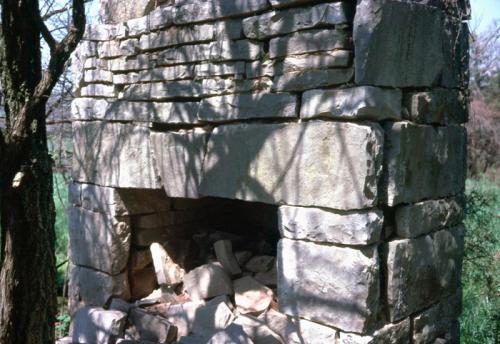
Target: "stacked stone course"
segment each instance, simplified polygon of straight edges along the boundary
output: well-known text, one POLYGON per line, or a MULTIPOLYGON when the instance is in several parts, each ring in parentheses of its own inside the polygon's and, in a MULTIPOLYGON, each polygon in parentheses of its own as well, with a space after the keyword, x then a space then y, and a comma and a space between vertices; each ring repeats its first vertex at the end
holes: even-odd
POLYGON ((279 310, 291 318, 308 323, 301 334, 305 343, 459 343, 460 277, 464 233, 462 197, 465 177, 465 131, 462 125, 467 121, 467 3, 448 0, 361 0, 323 1, 301 0, 172 0, 139 18, 115 16, 109 11, 105 24, 89 26, 73 60, 76 99, 72 103, 74 142, 73 182, 70 188, 71 295, 73 311, 82 305, 105 307, 113 296, 132 301, 141 298, 156 281, 145 278, 148 261, 132 248, 169 240, 184 225, 217 213, 209 197, 265 203, 276 206, 281 236, 277 258, 279 310))

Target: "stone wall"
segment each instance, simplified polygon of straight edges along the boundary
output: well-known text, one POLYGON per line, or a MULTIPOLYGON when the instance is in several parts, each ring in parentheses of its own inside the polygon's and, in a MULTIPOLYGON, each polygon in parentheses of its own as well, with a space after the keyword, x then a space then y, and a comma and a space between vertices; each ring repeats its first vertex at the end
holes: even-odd
MULTIPOLYGON (((278 294, 280 310, 287 315, 313 321, 342 343, 457 343, 460 306, 460 276, 464 234, 462 197, 465 177, 465 131, 462 124, 467 120, 468 40, 467 24, 468 5, 460 1, 432 0, 360 0, 356 1, 262 0, 233 1, 217 0, 179 0, 151 9, 148 15, 133 9, 143 3, 128 1, 130 12, 108 10, 105 24, 90 26, 73 59, 76 98, 73 103, 74 158, 71 194, 72 299, 74 308, 80 304, 103 307, 112 295, 130 300, 130 248, 137 217, 176 212, 175 199, 213 197, 267 203, 277 206, 281 239, 278 245, 278 294)), ((318 331, 303 332, 305 343, 324 343, 314 337, 318 331)), ((107 7, 118 6, 109 0, 107 7)))

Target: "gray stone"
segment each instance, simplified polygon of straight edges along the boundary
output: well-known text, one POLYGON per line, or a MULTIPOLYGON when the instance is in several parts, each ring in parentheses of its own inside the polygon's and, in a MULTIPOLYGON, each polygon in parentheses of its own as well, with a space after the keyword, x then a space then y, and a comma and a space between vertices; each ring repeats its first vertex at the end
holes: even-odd
MULTIPOLYGON (((311 69, 323 69, 335 67, 349 67, 351 64, 352 52, 347 50, 334 50, 332 51, 322 51, 293 56, 288 56, 283 59, 281 70, 284 73, 300 71, 311 69)), ((280 74, 280 70, 275 70, 276 74, 280 74)))
POLYGON ((99 0, 99 16, 104 24, 113 24, 122 22, 127 20, 133 18, 141 17, 148 13, 154 6, 154 0, 142 0, 124 3, 123 1, 117 0, 99 0))
POLYGON ((173 25, 173 21, 174 7, 170 6, 158 6, 153 10, 149 13, 147 17, 150 30, 155 30, 159 29, 173 25))
POLYGON ((349 333, 339 332, 339 344, 385 344, 389 343, 394 344, 408 344, 410 335, 410 320, 409 318, 397 323, 389 323, 373 332, 368 335, 360 335, 349 333))
POLYGON ((176 337, 176 330, 175 326, 169 323, 165 318, 147 313, 146 311, 138 308, 133 308, 130 313, 129 320, 134 326, 140 335, 140 339, 157 343, 171 343, 175 341, 176 337))
POLYGON ((235 256, 239 265, 241 266, 245 265, 252 256, 252 252, 248 251, 237 251, 239 252, 235 252, 235 256))
POLYGON ((241 119, 260 118, 287 117, 297 117, 297 96, 286 93, 278 94, 263 93, 245 94, 235 94, 206 98, 202 100, 197 116, 199 120, 211 122, 218 121, 225 121, 241 119))
POLYGON ((381 164, 381 153, 379 146, 382 140, 381 128, 376 124, 362 125, 347 123, 316 122, 276 124, 248 124, 224 126, 216 128, 210 137, 205 160, 203 178, 200 189, 202 195, 262 202, 309 206, 317 206, 341 209, 357 209, 371 207, 377 203, 377 182, 381 164))
POLYGON ((240 313, 259 313, 268 309, 273 299, 273 293, 271 289, 263 285, 248 275, 233 282, 235 295, 235 303, 240 313))
POLYGON ((127 20, 124 24, 125 28, 123 35, 122 35, 117 38, 122 39, 128 37, 128 38, 133 37, 139 37, 142 35, 148 33, 152 29, 151 24, 150 15, 144 16, 127 20))
POLYGON ((158 178, 155 171, 149 139, 149 128, 127 124, 99 122, 73 122, 73 141, 74 145, 73 166, 73 177, 74 181, 86 182, 106 186, 130 188, 151 188, 155 189, 159 187, 158 178))
POLYGON ((193 329, 193 325, 197 316, 198 312, 204 305, 202 302, 186 302, 181 304, 170 304, 166 310, 162 314, 170 323, 174 324, 177 328, 177 334, 178 338, 183 336, 187 336, 193 329))
POLYGON ((90 24, 86 25, 84 34, 83 39, 93 41, 107 41, 116 38, 120 27, 120 25, 104 24, 90 24))
POLYGON ((170 81, 177 80, 186 79, 194 77, 194 70, 193 66, 177 65, 176 66, 172 66, 156 68, 136 73, 136 82, 143 82, 166 81, 170 81))
POLYGON ((132 58, 121 57, 113 59, 108 60, 108 65, 110 70, 114 72, 122 72, 140 70, 148 69, 153 67, 153 63, 149 55, 144 54, 136 55, 132 58))
POLYGON ((337 212, 330 210, 315 208, 309 208, 285 206, 281 206, 278 211, 279 229, 282 237, 298 240, 305 240, 317 242, 322 242, 337 243, 349 245, 365 245, 377 242, 380 238, 383 225, 383 215, 382 211, 377 209, 368 211, 356 212, 337 212))
POLYGON ((362 333, 371 327, 378 310, 380 294, 379 288, 380 284, 378 251, 376 246, 365 247, 358 249, 342 247, 318 245, 313 243, 285 239, 281 239, 278 245, 278 296, 281 310, 285 313, 292 316, 298 316, 351 332, 362 333))
POLYGON ((205 78, 217 76, 231 76, 237 78, 243 74, 244 74, 245 70, 244 66, 245 66, 244 62, 228 62, 224 63, 203 63, 196 65, 194 70, 194 74, 196 78, 205 78))
POLYGON ((162 212, 170 210, 171 204, 171 200, 167 198, 166 194, 163 190, 145 189, 117 189, 116 191, 122 203, 122 209, 116 210, 122 215, 138 215, 158 212, 162 212))
POLYGON ((135 305, 133 304, 118 298, 113 298, 109 306, 109 310, 113 310, 120 311, 127 314, 127 316, 131 309, 135 307, 135 305))
POLYGON ((225 329, 214 334, 209 340, 206 344, 218 344, 222 343, 241 344, 255 344, 246 333, 240 325, 232 324, 225 329))
POLYGON ((276 66, 280 64, 275 60, 266 59, 263 59, 253 62, 246 63, 246 75, 247 79, 267 76, 268 77, 272 77, 279 74, 279 68, 276 66))
POLYGON ((190 44, 210 41, 215 38, 215 30, 214 25, 208 24, 202 24, 204 25, 191 26, 171 27, 164 31, 154 32, 141 36, 139 46, 141 50, 148 50, 169 47, 184 44, 190 44))
POLYGON ((136 54, 139 47, 139 43, 138 39, 130 39, 122 41, 117 41, 100 42, 98 45, 98 54, 101 59, 105 59, 117 57, 122 56, 128 56, 136 54))
POLYGON ((192 332, 203 337, 208 338, 216 332, 223 330, 229 326, 234 321, 234 316, 228 305, 224 302, 221 302, 213 304, 207 305, 198 309, 192 327, 192 332))
POLYGON ((413 92, 404 95, 404 103, 407 113, 407 118, 413 122, 425 124, 460 124, 466 122, 468 117, 468 106, 467 100, 463 93, 457 90, 443 89, 436 89, 426 92, 413 92))
POLYGON ((224 79, 220 78, 206 79, 202 80, 202 96, 211 96, 224 95, 236 93, 247 92, 269 92, 273 83, 271 78, 265 77, 257 79, 246 79, 242 80, 232 79, 224 79))
POLYGON ((68 185, 68 199, 69 203, 73 206, 80 206, 82 205, 82 201, 81 194, 82 184, 74 182, 70 182, 68 185))
POLYGON ((73 320, 73 328, 72 339, 74 343, 99 344, 105 344, 114 343, 116 339, 122 336, 124 331, 127 319, 127 314, 119 311, 109 310, 107 311, 101 308, 92 308, 86 307, 77 311, 73 320))
POLYGON ((263 272, 259 272, 255 273, 254 277, 255 279, 256 280, 264 285, 272 287, 275 287, 277 284, 277 271, 276 264, 273 264, 273 265, 270 270, 263 272))
POLYGON ((354 72, 352 68, 344 68, 340 69, 310 70, 286 73, 282 75, 275 77, 273 87, 277 91, 298 91, 347 83, 352 79, 354 72))
POLYGON ((200 97, 202 93, 201 83, 191 80, 181 80, 177 81, 172 81, 167 83, 163 82, 145 83, 131 85, 127 86, 119 96, 120 99, 133 100, 142 100, 146 101, 157 100, 168 100, 180 98, 187 98, 200 97))
POLYGON ((83 97, 97 97, 116 98, 117 94, 116 90, 114 85, 106 84, 99 84, 95 83, 97 84, 90 84, 81 88, 80 91, 80 95, 83 97))
POLYGON ((219 240, 214 243, 214 249, 217 259, 228 273, 233 276, 241 274, 241 270, 239 265, 233 253, 232 248, 232 244, 231 240, 219 240))
POLYGON ((95 82, 96 83, 112 83, 113 81, 113 76, 111 72, 103 70, 87 70, 85 71, 84 72, 84 82, 91 83, 95 82))
POLYGON ((264 321, 250 315, 240 314, 233 323, 234 324, 241 326, 243 330, 255 344, 282 344, 283 342, 278 334, 274 332, 266 325, 264 321))
POLYGON ((201 129, 196 129, 191 131, 181 132, 162 132, 152 133, 151 140, 157 163, 160 168, 159 171, 166 194, 170 197, 178 197, 199 198, 199 187, 202 176, 202 166, 206 145, 208 138, 208 133, 201 129))
POLYGON ((279 8, 287 7, 292 6, 296 6, 309 3, 313 2, 310 0, 270 0, 272 7, 279 8))
POLYGON ((310 321, 303 319, 294 319, 294 322, 289 321, 286 332, 286 344, 305 344, 328 343, 336 343, 339 331, 333 328, 329 327, 310 321))
POLYGON ((192 299, 195 300, 205 299, 221 295, 231 295, 233 292, 233 286, 230 278, 220 265, 215 263, 210 263, 198 267, 188 272, 184 277, 184 287, 192 299))
POLYGON ((350 8, 347 2, 337 2, 333 3, 322 4, 311 7, 269 12, 258 16, 247 18, 243 20, 243 31, 248 38, 255 39, 266 39, 274 36, 322 26, 342 24, 347 24, 350 16, 349 12, 350 8))
POLYGON ((446 16, 444 21, 445 25, 442 31, 443 36, 442 40, 444 45, 443 48, 443 53, 445 57, 445 62, 440 85, 446 88, 456 88, 467 89, 469 84, 469 45, 470 33, 467 23, 446 16))
POLYGON ((339 30, 326 30, 314 30, 299 32, 286 36, 274 38, 270 40, 269 53, 270 58, 275 58, 284 56, 304 53, 337 49, 347 49, 350 47, 347 32, 339 30))
POLYGON ((461 261, 463 254, 464 227, 460 225, 449 230, 443 230, 415 239, 405 239, 392 241, 384 245, 384 253, 387 275, 387 298, 389 317, 390 321, 396 321, 425 308, 442 298, 451 294, 458 288, 460 282, 461 268, 461 261))
POLYGON ((386 133, 384 159, 384 171, 382 193, 387 204, 391 206, 401 203, 409 203, 431 198, 439 198, 458 194, 463 190, 466 176, 466 164, 465 160, 466 148, 466 136, 465 129, 459 126, 437 127, 421 125, 415 125, 408 122, 399 122, 386 124, 386 133))
POLYGON ((157 281, 159 285, 164 285, 164 284, 173 286, 178 284, 182 282, 185 272, 179 265, 174 262, 167 252, 161 245, 157 243, 150 244, 150 250, 156 275, 157 281))
POLYGON ((97 306, 101 307, 105 305, 111 297, 116 297, 128 300, 130 296, 127 273, 125 272, 121 274, 113 276, 95 270, 77 266, 72 266, 70 276, 69 288, 70 312, 74 311, 81 306, 97 306))
POLYGON ((393 119, 397 120, 401 118, 401 111, 402 96, 400 90, 390 89, 385 89, 368 86, 358 86, 360 87, 332 90, 313 90, 304 92, 302 97, 301 118, 326 117, 353 119, 368 119, 377 121, 387 119, 393 119))
MULTIPOLYGON (((125 215, 119 209, 121 200, 114 188, 104 187, 92 184, 81 184, 81 206, 85 209, 94 212, 105 214, 110 218, 119 215, 125 215)), ((115 219, 118 220, 122 220, 127 221, 123 219, 115 219)))
POLYGON ((102 214, 89 211, 80 208, 70 207, 68 217, 70 233, 71 257, 74 264, 85 266, 113 275, 119 274, 126 267, 129 255, 131 236, 131 232, 128 222, 124 219, 116 219, 110 214, 102 214))
POLYGON ((253 256, 245 265, 245 269, 248 271, 256 273, 259 272, 265 272, 270 270, 275 264, 275 257, 271 256, 253 256))
POLYGON ((402 206, 396 208, 395 217, 396 231, 398 236, 405 238, 413 238, 418 236, 435 230, 458 225, 463 219, 464 215, 463 202, 455 198, 450 199, 430 200, 402 206))

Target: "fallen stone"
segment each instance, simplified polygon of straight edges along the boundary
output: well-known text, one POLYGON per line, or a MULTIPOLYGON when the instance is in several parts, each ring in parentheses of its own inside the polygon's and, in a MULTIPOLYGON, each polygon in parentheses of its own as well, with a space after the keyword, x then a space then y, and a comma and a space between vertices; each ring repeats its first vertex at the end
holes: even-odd
POLYGON ((234 316, 231 310, 225 302, 222 302, 202 307, 197 310, 195 319, 192 326, 192 332, 203 337, 208 338, 217 332, 225 329, 234 321, 234 316))
POLYGON ((129 224, 127 219, 118 219, 109 214, 105 214, 84 210, 83 208, 71 207, 69 209, 68 218, 70 234, 71 259, 74 264, 93 268, 111 275, 116 275, 123 271, 127 264, 129 256, 131 233, 129 224))
POLYGON ((211 337, 207 343, 208 344, 230 343, 237 344, 255 344, 246 334, 243 330, 241 326, 233 324, 232 323, 229 327, 222 331, 218 332, 211 337))
POLYGON ((240 119, 261 118, 290 117, 297 117, 297 97, 286 93, 278 94, 262 93, 252 94, 231 94, 220 96, 204 98, 201 102, 197 117, 201 121, 215 122, 216 121, 227 121, 240 119))
POLYGON ((332 3, 322 4, 310 7, 286 10, 275 12, 268 12, 258 16, 247 18, 243 20, 243 31, 247 38, 263 40, 278 35, 295 32, 301 30, 330 25, 347 24, 350 16, 349 12, 350 8, 346 2, 338 2, 332 3))
POLYGON ((393 119, 397 120, 401 118, 401 108, 402 96, 400 90, 390 89, 385 89, 369 86, 358 86, 358 87, 334 90, 315 90, 307 91, 302 95, 301 118, 327 117, 357 119, 369 119, 378 121, 385 119, 393 119))
POLYGON ((308 206, 317 206, 338 209, 358 209, 372 207, 377 204, 377 182, 381 167, 381 158, 380 143, 382 139, 382 131, 377 124, 363 125, 348 123, 318 122, 284 124, 245 124, 221 126, 214 130, 209 139, 200 191, 202 195, 268 203, 308 206), (328 174, 318 174, 317 171, 333 171, 328 174), (276 160, 276 151, 280 151, 280 161, 276 160))
POLYGON ((253 256, 245 265, 245 269, 248 271, 256 273, 269 271, 275 264, 275 257, 271 256, 253 256))
POLYGON ((269 55, 272 59, 289 55, 300 54, 311 52, 339 49, 349 49, 350 45, 348 40, 348 36, 346 32, 339 30, 312 30, 295 33, 294 34, 281 37, 277 37, 270 40, 269 55))
POLYGON ((238 251, 234 253, 234 254, 237 261, 240 266, 244 266, 252 256, 252 252, 248 251, 238 251))
POLYGON ((440 229, 457 225, 463 220, 464 214, 463 202, 455 198, 450 199, 430 200, 402 206, 396 208, 395 216, 396 230, 398 236, 405 238, 412 238, 440 229))
POLYGON ((342 247, 318 245, 313 243, 285 239, 281 239, 278 245, 278 297, 281 310, 288 315, 301 317, 350 332, 362 333, 372 326, 379 308, 380 284, 378 251, 375 245, 358 249, 342 247))
POLYGON ((274 333, 265 323, 265 322, 255 317, 249 315, 241 314, 234 320, 233 324, 241 326, 243 330, 250 339, 256 344, 282 344, 284 343, 278 334, 274 333))
POLYGON ((175 326, 171 324, 165 319, 162 317, 153 315, 139 308, 133 308, 130 313, 129 320, 135 327, 139 333, 141 340, 143 340, 160 343, 171 343, 175 341, 177 335, 175 326))
POLYGON ((241 313, 256 313, 264 311, 269 307, 273 299, 273 293, 271 289, 261 284, 251 277, 246 276, 234 281, 235 301, 236 305, 241 313))
POLYGON ((275 264, 274 263, 272 267, 269 271, 263 272, 259 272, 254 275, 254 279, 266 286, 275 287, 277 284, 277 269, 275 264))
POLYGON ((298 240, 307 240, 317 242, 324 242, 337 243, 351 245, 367 245, 378 241, 382 232, 383 222, 383 214, 381 210, 338 212, 331 210, 316 208, 309 208, 285 206, 280 206, 278 212, 278 226, 282 237, 298 240))
POLYGON ((386 135, 384 156, 385 172, 382 184, 382 197, 390 207, 399 203, 409 203, 416 202, 426 199, 439 198, 459 194, 464 188, 466 169, 465 157, 466 151, 466 136, 465 129, 459 126, 435 127, 431 126, 417 125, 407 122, 398 122, 386 124, 386 135))
POLYGON ((279 335, 282 340, 286 343, 289 338, 289 335, 296 330, 291 330, 291 325, 295 325, 291 321, 286 315, 275 310, 271 308, 265 312, 262 313, 256 318, 271 329, 275 333, 279 335))
POLYGON ((206 342, 206 338, 200 336, 194 335, 191 335, 187 336, 181 337, 177 343, 178 344, 197 344, 204 343, 206 342))
POLYGON ((347 83, 353 78, 353 68, 340 68, 338 69, 309 70, 303 71, 286 73, 280 76, 275 77, 273 87, 277 91, 285 92, 294 91, 301 91, 311 89, 347 83))
POLYGON ((340 67, 349 67, 352 59, 352 52, 347 50, 334 50, 332 51, 322 51, 299 55, 293 56, 288 56, 283 59, 282 64, 275 68, 274 71, 276 75, 284 73, 302 71, 312 69, 322 69, 340 67))
POLYGON ((134 306, 135 305, 119 298, 113 298, 109 306, 109 310, 113 310, 122 312, 128 314, 130 311, 134 306))
POLYGON ((385 343, 404 344, 408 343, 408 341, 410 334, 410 319, 405 319, 398 323, 391 324, 390 323, 377 330, 372 332, 368 335, 360 335, 349 333, 339 332, 339 344, 381 344, 385 343))
POLYGON ((468 118, 468 109, 466 96, 458 90, 442 89, 433 89, 432 91, 424 92, 412 92, 404 95, 404 103, 407 113, 407 118, 415 123, 426 124, 460 124, 466 122, 468 118))
POLYGON ((157 243, 150 244, 150 250, 152 257, 157 279, 158 284, 162 285, 164 284, 173 286, 178 284, 182 282, 185 271, 179 265, 174 262, 167 252, 161 245, 157 243))
POLYGON ((464 227, 461 225, 447 230, 443 230, 415 239, 407 239, 391 241, 383 246, 384 258, 387 274, 387 298, 389 317, 390 322, 397 321, 430 305, 454 292, 459 287, 461 271, 461 262, 463 254, 464 227))
POLYGON ((187 273, 184 277, 184 287, 192 299, 195 300, 205 299, 221 295, 231 295, 233 292, 232 282, 227 274, 220 265, 214 263, 210 263, 198 267, 195 269, 187 273))
POLYGON ((173 304, 169 305, 167 309, 162 314, 170 323, 174 324, 177 328, 177 337, 180 338, 187 335, 191 332, 199 310, 205 305, 201 302, 187 302, 180 304, 173 304))
POLYGON ((224 269, 225 269, 227 273, 233 276, 241 274, 241 270, 239 265, 233 253, 232 248, 232 242, 229 240, 220 240, 214 243, 214 249, 217 259, 221 264, 224 269))
POLYGON ((74 343, 99 344, 103 344, 114 343, 117 339, 123 335, 127 319, 127 314, 119 311, 109 310, 107 311, 101 308, 96 308, 84 307, 76 312, 73 319, 73 328, 72 339, 74 343))

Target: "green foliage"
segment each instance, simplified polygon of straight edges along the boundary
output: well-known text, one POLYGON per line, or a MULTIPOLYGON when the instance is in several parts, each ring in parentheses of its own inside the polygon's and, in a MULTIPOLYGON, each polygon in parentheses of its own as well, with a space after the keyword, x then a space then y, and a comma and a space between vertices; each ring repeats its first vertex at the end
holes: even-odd
POLYGON ((56 213, 55 226, 56 241, 55 245, 56 263, 58 267, 57 272, 57 282, 58 290, 61 291, 63 287, 66 270, 67 266, 68 254, 67 250, 68 246, 68 230, 67 207, 68 200, 67 183, 61 173, 54 173, 54 195, 53 195, 56 213))
POLYGON ((463 269, 463 312, 461 318, 461 332, 462 342, 468 344, 495 344, 500 342, 500 241, 500 186, 484 178, 479 180, 468 180, 466 186, 466 201, 467 201, 465 222, 467 230, 465 245, 465 253, 463 269))
POLYGON ((61 338, 67 336, 69 332, 70 322, 71 322, 71 318, 69 314, 63 313, 65 314, 59 314, 56 318, 55 330, 56 332, 56 338, 61 338))

